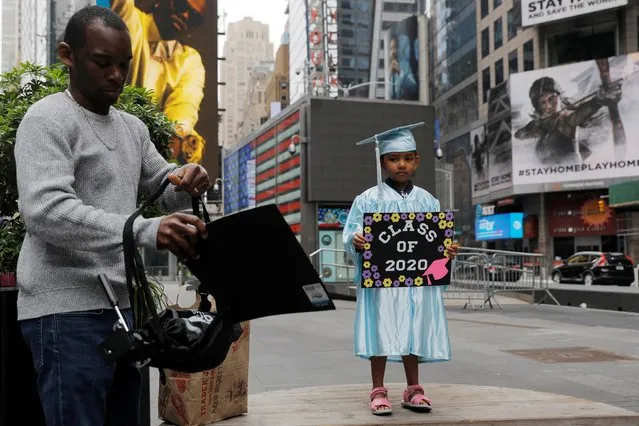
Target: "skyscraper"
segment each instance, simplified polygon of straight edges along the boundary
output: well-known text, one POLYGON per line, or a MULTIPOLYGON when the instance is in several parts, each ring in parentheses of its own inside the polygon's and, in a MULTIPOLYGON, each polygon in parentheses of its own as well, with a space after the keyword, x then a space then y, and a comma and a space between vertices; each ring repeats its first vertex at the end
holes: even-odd
POLYGON ((269 26, 251 18, 247 17, 240 21, 228 24, 227 37, 223 50, 223 55, 225 59, 221 64, 220 81, 225 84, 221 86, 220 95, 220 106, 223 110, 220 131, 220 146, 230 148, 238 142, 238 126, 242 121, 242 111, 247 94, 252 68, 261 61, 272 61, 274 57, 274 45, 269 39, 269 26))

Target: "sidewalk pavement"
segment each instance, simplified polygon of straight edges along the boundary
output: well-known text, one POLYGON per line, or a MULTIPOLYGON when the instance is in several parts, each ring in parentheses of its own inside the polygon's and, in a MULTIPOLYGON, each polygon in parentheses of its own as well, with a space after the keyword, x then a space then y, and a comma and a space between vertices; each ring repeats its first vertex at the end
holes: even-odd
MULTIPOLYGON (((516 388, 568 395, 604 403, 639 412, 639 314, 545 305, 536 306, 500 295, 499 300, 504 309, 463 310, 464 301, 447 301, 449 327, 453 356, 450 362, 420 365, 420 377, 423 384, 436 383, 462 384, 516 388)), ((368 384, 370 379, 368 362, 352 356, 354 302, 336 301, 337 311, 277 316, 251 321, 249 395, 268 391, 317 386, 359 384, 368 384)), ((157 418, 158 375, 156 370, 151 370, 151 425, 163 424, 157 418)), ((387 383, 404 383, 403 368, 398 364, 388 364, 386 375, 387 383)), ((352 396, 366 401, 367 394, 352 396)), ((170 297, 176 290, 166 287, 170 297)))

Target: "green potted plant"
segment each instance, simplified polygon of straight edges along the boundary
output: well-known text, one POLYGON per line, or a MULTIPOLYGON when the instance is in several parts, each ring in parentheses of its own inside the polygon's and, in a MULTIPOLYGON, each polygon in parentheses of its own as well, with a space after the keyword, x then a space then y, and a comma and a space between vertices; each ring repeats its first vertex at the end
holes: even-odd
MULTIPOLYGON (((4 282, 15 281, 15 273, 18 256, 25 232, 24 224, 20 218, 17 205, 18 196, 15 169, 15 162, 13 153, 17 129, 24 115, 30 106, 45 96, 65 90, 68 85, 68 71, 61 63, 46 67, 23 62, 12 70, 0 76, 0 218, 8 218, 0 228, 0 274, 6 277, 4 282)), ((159 152, 167 159, 173 158, 169 143, 176 136, 175 124, 169 120, 156 103, 152 102, 152 92, 139 87, 126 86, 116 107, 140 118, 149 129, 151 138, 159 152)), ((149 280, 154 289, 154 294, 157 298, 159 307, 163 305, 163 292, 160 284, 155 280, 149 280)), ((145 216, 156 216, 165 213, 158 209, 145 216)))

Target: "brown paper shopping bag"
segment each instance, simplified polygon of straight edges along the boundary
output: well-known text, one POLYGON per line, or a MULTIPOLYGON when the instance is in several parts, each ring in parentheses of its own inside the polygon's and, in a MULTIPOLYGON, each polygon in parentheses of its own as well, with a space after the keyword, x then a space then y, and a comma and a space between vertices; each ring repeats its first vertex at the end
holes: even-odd
POLYGON ((214 369, 196 373, 182 373, 164 369, 167 383, 159 385, 158 407, 159 415, 161 419, 179 426, 198 426, 214 423, 228 418, 247 413, 248 403, 247 397, 248 391, 249 341, 250 330, 248 321, 241 323, 243 332, 240 338, 232 345, 224 362, 214 369))

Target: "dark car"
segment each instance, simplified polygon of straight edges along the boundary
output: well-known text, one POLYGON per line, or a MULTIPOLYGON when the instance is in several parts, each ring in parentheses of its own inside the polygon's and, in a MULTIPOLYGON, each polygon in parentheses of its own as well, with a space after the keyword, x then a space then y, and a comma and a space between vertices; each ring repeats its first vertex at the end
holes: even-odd
POLYGON ((627 256, 622 253, 588 251, 575 253, 561 264, 555 267, 552 274, 552 278, 555 283, 582 283, 586 285, 599 284, 612 284, 628 286, 634 281, 633 261, 627 256))

